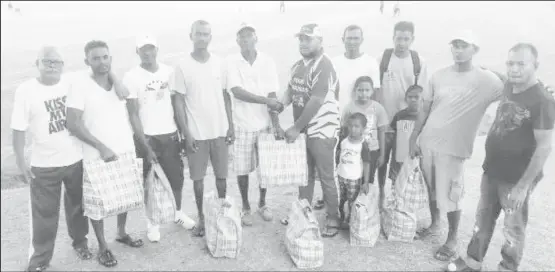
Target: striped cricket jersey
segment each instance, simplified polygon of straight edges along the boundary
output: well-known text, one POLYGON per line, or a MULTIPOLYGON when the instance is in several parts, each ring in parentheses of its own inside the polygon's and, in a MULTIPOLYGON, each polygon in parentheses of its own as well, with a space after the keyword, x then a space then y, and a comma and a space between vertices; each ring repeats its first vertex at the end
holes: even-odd
POLYGON ((294 64, 291 70, 291 76, 288 87, 290 90, 293 107, 294 121, 298 120, 310 98, 313 96, 319 96, 323 97, 325 101, 317 113, 309 123, 307 127, 302 130, 303 133, 307 133, 307 138, 318 138, 325 139, 337 137, 340 126, 340 117, 338 101, 339 86, 338 79, 335 69, 330 59, 327 55, 323 54, 314 59, 308 60, 301 59, 294 64))

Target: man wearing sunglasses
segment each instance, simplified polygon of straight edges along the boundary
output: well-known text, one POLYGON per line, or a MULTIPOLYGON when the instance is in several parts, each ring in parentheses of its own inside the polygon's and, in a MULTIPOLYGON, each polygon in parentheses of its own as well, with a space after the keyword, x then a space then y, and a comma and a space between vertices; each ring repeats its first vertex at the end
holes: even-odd
POLYGON ((40 75, 20 85, 16 91, 11 123, 13 131, 13 144, 18 166, 23 173, 24 181, 30 184, 31 245, 27 271, 43 271, 48 267, 53 255, 59 218, 60 202, 63 182, 65 188, 64 199, 64 207, 69 235, 73 241, 73 247, 81 259, 90 259, 92 255, 87 246, 88 222, 83 213, 82 198, 82 180, 83 176, 82 147, 80 141, 69 133, 66 127, 66 97, 69 91, 69 79, 62 75, 64 63, 57 49, 53 47, 45 47, 40 50, 36 63, 40 75), (27 131, 31 132, 33 145, 30 166, 28 166, 24 156, 25 139, 27 131))
POLYGON ((429 88, 424 96, 425 102, 410 139, 410 149, 411 157, 422 155, 421 161, 423 173, 428 184, 430 197, 430 209, 432 216, 432 223, 430 227, 418 233, 419 239, 439 232, 440 213, 447 213, 449 228, 448 236, 444 245, 433 256, 440 261, 448 261, 456 257, 457 235, 459 223, 461 216, 461 202, 464 192, 463 170, 465 161, 471 156, 474 142, 480 122, 488 106, 501 97, 503 86, 502 81, 492 72, 473 65, 473 57, 480 49, 471 31, 464 31, 452 38, 450 42, 454 65, 441 69, 432 75, 429 82, 429 88), (419 146, 416 145, 419 137, 419 146))

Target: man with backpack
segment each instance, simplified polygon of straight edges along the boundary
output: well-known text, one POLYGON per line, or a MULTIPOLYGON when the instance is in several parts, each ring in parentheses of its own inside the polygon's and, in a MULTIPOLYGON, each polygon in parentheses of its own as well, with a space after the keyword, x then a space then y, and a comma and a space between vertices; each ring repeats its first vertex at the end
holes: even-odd
MULTIPOLYGON (((379 62, 381 90, 377 91, 375 99, 385 108, 388 116, 394 116, 401 110, 407 107, 405 99, 405 92, 413 85, 417 85, 424 86, 424 93, 427 85, 427 68, 424 61, 416 51, 409 49, 415 37, 414 34, 414 23, 406 21, 400 21, 394 27, 394 37, 393 35, 394 48, 390 48, 385 50, 379 62)), ((378 170, 378 180, 381 187, 385 184, 390 156, 394 141, 394 134, 391 128, 386 129, 384 163, 378 170)))

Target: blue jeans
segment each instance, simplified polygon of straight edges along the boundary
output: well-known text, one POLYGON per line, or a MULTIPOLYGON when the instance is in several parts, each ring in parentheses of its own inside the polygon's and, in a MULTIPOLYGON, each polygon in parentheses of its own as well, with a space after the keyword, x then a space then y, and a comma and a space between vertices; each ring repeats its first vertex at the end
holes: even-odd
MULTIPOLYGON (((467 249, 467 253, 468 257, 481 264, 485 256, 494 232, 495 225, 500 213, 506 206, 508 199, 508 194, 514 185, 498 179, 490 178, 484 173, 482 177, 481 188, 481 194, 476 214, 476 220, 473 235, 467 249)), ((539 180, 536 178, 521 208, 509 214, 505 212, 503 235, 504 233, 505 241, 501 250, 502 260, 500 265, 509 270, 516 271, 522 259, 525 241, 525 231, 528 220, 528 204, 530 195, 539 180)))

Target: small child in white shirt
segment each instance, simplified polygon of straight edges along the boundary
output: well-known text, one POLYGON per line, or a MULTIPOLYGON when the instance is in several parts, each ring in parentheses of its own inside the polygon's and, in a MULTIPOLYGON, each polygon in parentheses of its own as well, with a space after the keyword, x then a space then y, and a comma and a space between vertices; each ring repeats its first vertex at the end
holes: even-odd
POLYGON ((367 193, 370 179, 370 165, 371 161, 369 148, 364 139, 363 134, 367 124, 367 120, 364 114, 358 112, 349 116, 347 122, 348 136, 340 142, 339 150, 340 154, 338 168, 338 176, 340 188, 340 200, 339 207, 342 224, 342 228, 346 228, 349 222, 352 206, 360 191, 362 185, 364 193, 367 193), (348 214, 346 218, 344 208, 346 202, 348 202, 348 214))

